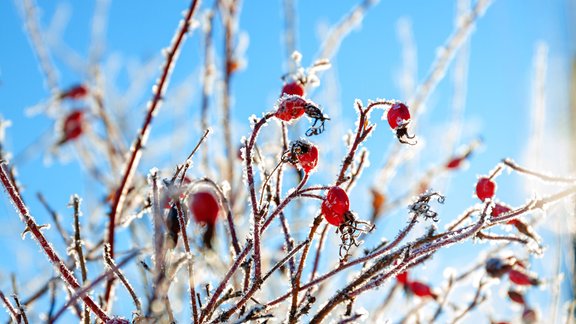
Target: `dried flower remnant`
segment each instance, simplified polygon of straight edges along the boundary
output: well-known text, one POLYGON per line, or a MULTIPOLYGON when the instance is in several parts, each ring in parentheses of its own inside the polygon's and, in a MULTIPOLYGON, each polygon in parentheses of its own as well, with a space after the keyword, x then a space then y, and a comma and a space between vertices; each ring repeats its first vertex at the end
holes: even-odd
POLYGON ((410 212, 414 213, 418 216, 422 217, 425 219, 431 219, 435 222, 439 221, 438 217, 437 212, 431 210, 429 205, 430 201, 433 197, 437 197, 436 199, 438 203, 443 204, 445 200, 445 197, 437 192, 425 192, 419 196, 414 203, 409 206, 410 212))

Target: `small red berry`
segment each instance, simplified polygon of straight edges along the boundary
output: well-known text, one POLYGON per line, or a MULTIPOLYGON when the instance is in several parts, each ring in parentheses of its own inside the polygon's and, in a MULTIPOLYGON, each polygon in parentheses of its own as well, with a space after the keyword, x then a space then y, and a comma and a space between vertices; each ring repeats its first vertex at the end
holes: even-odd
POLYGON ((80 84, 72 87, 66 90, 59 95, 60 99, 80 99, 84 97, 88 94, 88 90, 85 86, 80 84))
POLYGON ((528 286, 529 285, 536 286, 540 284, 540 280, 532 275, 526 273, 515 269, 511 269, 508 274, 510 281, 518 285, 528 286))
POLYGON ((276 112, 275 117, 284 121, 289 121, 297 119, 304 115, 306 111, 307 101, 301 97, 296 95, 289 95, 281 98, 276 112))
POLYGON ((398 102, 393 104, 387 113, 387 119, 390 126, 394 130, 398 127, 406 124, 411 118, 409 110, 407 106, 404 103, 398 102))
POLYGON ((289 95, 297 95, 303 97, 305 92, 305 90, 303 86, 300 82, 295 81, 286 84, 283 86, 281 96, 286 94, 289 95))
POLYGON ((484 177, 479 179, 476 186, 476 194, 479 199, 483 201, 487 200, 485 199, 493 198, 495 194, 496 189, 496 185, 491 179, 487 178, 484 177))
POLYGON ((201 191, 195 193, 191 195, 189 205, 191 211, 192 211, 194 218, 198 223, 205 224, 211 226, 215 224, 220 208, 215 196, 211 193, 207 191, 201 191))
POLYGON ((405 285, 409 282, 408 277, 408 271, 404 271, 396 276, 397 281, 401 284, 404 285, 405 285))
POLYGON ((67 115, 62 126, 62 134, 63 132, 61 143, 78 138, 83 132, 84 114, 83 110, 75 110, 67 115))
POLYGON ((305 173, 310 173, 310 171, 314 170, 317 164, 318 160, 318 150, 316 146, 312 145, 311 145, 308 151, 299 155, 297 157, 300 164, 305 173))
POLYGON ((349 211, 349 199, 347 193, 342 188, 338 187, 333 187, 329 189, 329 190, 321 206, 321 210, 327 222, 333 225, 338 226, 342 224, 345 220, 344 218, 344 214, 349 211))
POLYGON ((417 281, 409 281, 406 286, 408 290, 409 290, 415 295, 419 297, 431 297, 435 299, 437 296, 427 284, 417 281))

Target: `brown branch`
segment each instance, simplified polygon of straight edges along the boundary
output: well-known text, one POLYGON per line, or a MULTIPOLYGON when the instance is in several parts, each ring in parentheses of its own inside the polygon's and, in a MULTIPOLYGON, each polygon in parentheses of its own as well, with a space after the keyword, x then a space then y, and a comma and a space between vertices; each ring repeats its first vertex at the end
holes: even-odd
MULTIPOLYGON (((198 0, 192 0, 183 21, 181 22, 171 46, 167 53, 166 58, 159 81, 153 88, 153 97, 149 104, 147 113, 142 127, 131 148, 131 153, 127 163, 123 172, 123 176, 119 186, 116 191, 109 216, 108 235, 107 241, 110 245, 110 255, 114 259, 114 245, 116 222, 122 212, 127 193, 141 158, 143 146, 146 144, 152 121, 157 111, 161 104, 163 95, 168 84, 170 73, 172 70, 181 45, 190 28, 191 20, 198 6, 198 0)), ((105 305, 108 305, 111 295, 113 280, 109 279, 107 283, 104 298, 105 305)))
MULTIPOLYGON (((86 261, 83 253, 81 236, 79 219, 80 215, 80 199, 78 195, 73 195, 71 199, 74 211, 74 242, 73 247, 77 257, 81 272, 82 284, 86 284, 87 278, 87 272, 86 261)), ((85 304, 83 315, 82 314, 84 324, 90 324, 90 315, 88 307, 85 304)))

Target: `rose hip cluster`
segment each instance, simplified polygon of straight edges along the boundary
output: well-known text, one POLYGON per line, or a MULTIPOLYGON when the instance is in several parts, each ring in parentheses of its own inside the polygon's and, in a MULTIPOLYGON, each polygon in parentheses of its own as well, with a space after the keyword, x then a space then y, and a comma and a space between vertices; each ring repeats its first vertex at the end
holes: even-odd
POLYGON ((536 275, 531 273, 526 269, 526 265, 521 261, 513 257, 503 258, 498 258, 494 257, 487 260, 485 264, 485 270, 488 275, 493 278, 501 278, 505 275, 508 275, 508 280, 517 287, 511 287, 507 293, 509 299, 513 302, 523 306, 522 319, 528 322, 535 322, 537 317, 535 310, 529 306, 523 293, 526 287, 539 286, 542 282, 536 275))
MULTIPOLYGON (((60 129, 61 133, 61 137, 57 144, 60 145, 70 141, 75 140, 81 136, 84 132, 85 116, 84 110, 80 109, 74 109, 65 116, 60 129)), ((58 96, 58 100, 68 100, 75 101, 80 100, 86 97, 88 93, 88 88, 84 85, 80 84, 71 87, 68 89, 61 92, 58 96)))

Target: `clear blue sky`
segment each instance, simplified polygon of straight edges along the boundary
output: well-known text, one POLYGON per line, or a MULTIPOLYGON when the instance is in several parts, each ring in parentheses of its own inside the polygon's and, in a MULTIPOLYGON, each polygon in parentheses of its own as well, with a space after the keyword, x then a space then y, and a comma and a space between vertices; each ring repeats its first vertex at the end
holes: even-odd
MULTIPOLYGON (((504 156, 523 162, 526 140, 530 135, 530 115, 534 51, 538 42, 545 41, 549 47, 547 85, 547 127, 565 129, 566 99, 570 52, 574 50, 570 21, 568 0, 496 0, 479 21, 471 37, 467 93, 465 104, 463 137, 459 145, 479 136, 484 139, 485 146, 473 159, 470 169, 458 173, 452 180, 445 210, 451 217, 475 202, 471 196, 476 176, 487 172, 504 156)), ((425 79, 436 56, 436 51, 452 33, 456 8, 453 1, 382 1, 369 11, 361 25, 345 38, 333 61, 332 71, 324 75, 337 78, 335 86, 325 81, 313 95, 329 115, 342 115, 347 128, 352 128, 354 118, 353 103, 356 98, 363 100, 382 98, 405 100, 397 78, 402 66, 401 47, 396 31, 398 20, 403 17, 410 21, 417 52, 417 84, 425 79), (330 96, 331 102, 320 101, 330 96)), ((40 138, 52 140, 53 121, 43 116, 25 117, 25 109, 49 98, 49 92, 45 86, 15 2, 1 1, 0 7, 0 73, 0 116, 13 122, 8 131, 6 148, 17 155, 40 138)), ((248 116, 270 109, 281 88, 280 76, 286 72, 284 65, 285 56, 281 34, 282 28, 281 1, 243 1, 239 30, 250 37, 245 55, 247 67, 234 76, 232 85, 234 98, 233 114, 238 135, 246 135, 248 116)), ((118 75, 104 75, 119 99, 132 83, 129 73, 159 55, 161 49, 168 46, 182 12, 188 5, 186 1, 111 1, 102 60, 111 72, 116 63, 118 75)), ((19 167, 19 178, 33 213, 42 223, 49 220, 33 195, 41 190, 53 206, 63 213, 71 213, 65 207, 71 194, 77 192, 88 201, 100 200, 104 193, 97 191, 75 161, 43 163, 44 152, 36 152, 31 159, 19 167)), ((306 66, 317 53, 320 43, 319 29, 337 23, 357 1, 297 1, 298 15, 297 45, 306 66)), ((442 142, 442 131, 449 127, 453 89, 452 74, 451 69, 427 102, 427 111, 420 126, 428 144, 416 166, 420 171, 443 160, 435 148, 442 142)), ((7 224, 0 231, 0 289, 8 290, 10 286, 5 275, 11 271, 22 272, 22 281, 39 267, 46 269, 45 265, 33 265, 17 251, 37 249, 31 241, 21 242, 15 214, 7 199, 0 199, 0 220, 7 224)), ((69 18, 61 34, 62 41, 84 59, 88 53, 94 2, 78 4, 74 1, 40 2, 40 23, 43 28, 49 26, 57 9, 68 10, 69 18)), ((191 142, 196 141, 199 100, 199 67, 203 59, 200 33, 195 31, 182 50, 171 85, 190 84, 189 103, 184 114, 189 126, 191 142)), ((370 142, 372 168, 379 168, 393 138, 383 120, 370 142)), ((131 124, 132 135, 140 125, 146 101, 159 68, 152 66, 152 77, 142 85, 144 92, 133 100, 131 124)), ((520 180, 507 177, 500 185, 499 196, 514 205, 521 204, 527 197, 520 180)), ((60 72, 61 88, 83 81, 84 73, 68 66, 56 52, 53 59, 60 72)), ((170 118, 171 103, 161 109, 158 127, 151 135, 159 137, 176 122, 170 118)), ((366 171, 364 180, 351 195, 361 201, 376 171, 366 171)), ((188 154, 186 150, 157 160, 143 161, 142 172, 157 164, 176 158, 180 161, 188 154)), ((332 173, 317 175, 317 181, 330 181, 332 173)), ((168 97, 176 90, 171 86, 168 90, 168 97)), ((372 116, 375 121, 380 117, 379 113, 372 116)), ((327 137, 317 140, 329 143, 327 137)), ((212 4, 205 1, 202 8, 212 4)))

